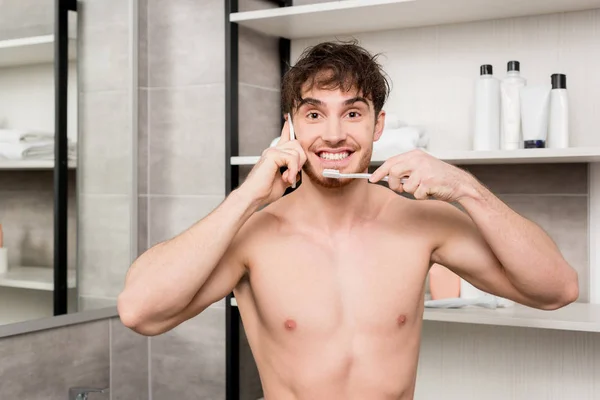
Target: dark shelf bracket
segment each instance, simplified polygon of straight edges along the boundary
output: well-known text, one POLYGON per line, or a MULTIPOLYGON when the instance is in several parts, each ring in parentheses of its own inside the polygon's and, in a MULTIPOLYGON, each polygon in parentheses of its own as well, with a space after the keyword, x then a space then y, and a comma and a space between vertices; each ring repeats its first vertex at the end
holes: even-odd
MULTIPOLYGON (((230 194, 239 184, 239 165, 231 165, 231 157, 239 155, 239 81, 238 68, 239 64, 238 53, 239 49, 238 42, 239 37, 238 24, 230 22, 229 15, 238 11, 238 0, 225 0, 225 80, 226 84, 225 103, 226 107, 225 114, 225 128, 226 196, 230 194)), ((231 292, 226 298, 226 400, 240 400, 240 394, 240 315, 237 307, 231 305, 231 301, 234 296, 231 292)), ((280 70, 282 78, 290 64, 290 40, 280 37, 279 43, 280 70)), ((293 0, 268 0, 281 7, 292 6, 293 0)))

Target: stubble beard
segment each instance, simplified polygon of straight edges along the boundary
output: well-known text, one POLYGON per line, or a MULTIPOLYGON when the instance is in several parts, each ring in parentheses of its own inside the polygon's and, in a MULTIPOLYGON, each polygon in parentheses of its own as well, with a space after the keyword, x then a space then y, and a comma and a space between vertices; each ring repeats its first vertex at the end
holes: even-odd
MULTIPOLYGON (((341 179, 327 178, 318 173, 311 162, 307 160, 302 169, 308 179, 313 183, 327 189, 335 189, 342 188, 350 184, 354 180, 350 178, 341 179)), ((369 167, 372 154, 372 147, 363 151, 356 169, 351 172, 363 172, 369 167)), ((352 154, 356 155, 357 151, 352 154)))

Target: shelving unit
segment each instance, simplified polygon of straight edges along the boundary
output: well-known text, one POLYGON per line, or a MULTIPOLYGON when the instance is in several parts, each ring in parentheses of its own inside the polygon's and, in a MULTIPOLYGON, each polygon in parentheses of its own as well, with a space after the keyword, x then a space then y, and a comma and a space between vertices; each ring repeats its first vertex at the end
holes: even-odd
MULTIPOLYGON (((539 310, 519 305, 509 308, 501 308, 493 310, 479 307, 471 307, 459 309, 441 309, 425 308, 423 315, 424 321, 431 321, 502 326, 547 329, 572 331, 595 332, 600 333, 600 305, 574 303, 558 310, 548 311, 539 310)), ((230 301, 231 307, 237 307, 237 300, 233 297, 230 301)))
MULTIPOLYGON (((465 23, 596 9, 600 9, 600 0, 534 0, 528 1, 508 0, 345 0, 298 6, 293 6, 291 1, 272 1, 281 7, 252 11, 238 12, 237 0, 227 0, 226 5, 227 89, 226 106, 226 195, 239 185, 240 166, 253 166, 260 158, 256 155, 240 156, 238 150, 238 27, 241 26, 260 33, 279 38, 282 67, 290 58, 293 41, 308 45, 314 38, 351 36, 368 32, 369 44, 392 30, 465 23)), ((506 309, 489 310, 478 308, 452 309, 426 309, 423 318, 427 321, 519 327, 600 333, 600 147, 575 147, 566 149, 524 149, 512 151, 477 152, 466 150, 431 151, 432 155, 449 163, 459 165, 566 163, 582 163, 588 166, 589 283, 589 303, 576 303, 555 311, 541 311, 522 306, 506 309)), ((226 302, 227 328, 227 400, 239 400, 239 315, 235 298, 230 294, 226 302)), ((484 63, 495 55, 474 38, 475 50, 486 54, 480 61, 484 63)), ((520 38, 535 34, 533 29, 525 32, 515 31, 509 33, 520 38)), ((515 44, 510 42, 510 50, 503 48, 508 57, 513 57, 515 44)), ((463 57, 468 50, 456 46, 457 58, 463 57)), ((420 58, 426 58, 420 45, 410 49, 417 51, 420 58)), ((444 67, 436 64, 428 73, 433 74, 444 67)), ((473 66, 473 79, 477 76, 478 64, 473 66)), ((385 43, 392 45, 394 38, 387 36, 385 43)), ((385 160, 373 159, 372 165, 380 164, 385 160)), ((597 126, 586 126, 585 130, 594 130, 597 126)), ((548 29, 546 25, 540 24, 537 29, 548 29)), ((460 31, 462 40, 468 35, 460 31)), ((408 59, 411 53, 401 53, 408 59)), ((566 50, 569 58, 574 56, 566 50)))
POLYGON ((365 32, 382 31, 395 29, 487 20, 593 9, 600 7, 600 1, 596 0, 505 0, 500 2, 495 0, 346 0, 282 8, 232 13, 230 21, 264 34, 292 39, 350 34, 357 32, 365 32))
MULTIPOLYGON (((50 63, 54 60, 55 39, 55 35, 41 35, 0 41, 0 68, 4 68, 11 67, 45 63, 50 63)), ((76 49, 76 38, 69 38, 68 44, 69 48, 69 60, 75 60, 77 56, 76 49)))
MULTIPOLYGON (((55 164, 53 160, 0 160, 0 170, 49 170, 53 169, 55 164)), ((77 165, 76 161, 70 161, 68 164, 69 169, 76 169, 77 165)))
MULTIPOLYGON (((432 155, 451 164, 471 165, 476 164, 519 164, 542 163, 579 163, 600 162, 600 148, 593 148, 583 147, 581 148, 555 149, 523 149, 508 151, 457 151, 427 152, 432 155)), ((260 156, 235 156, 230 159, 231 165, 253 165, 259 160, 260 156)), ((375 165, 383 163, 385 160, 373 158, 370 164, 375 165)))
MULTIPOLYGON (((35 267, 21 266, 9 268, 8 272, 4 274, 0 274, 0 287, 7 287, 28 289, 48 291, 54 290, 54 286, 53 269, 45 267, 35 267)), ((75 274, 75 270, 68 270, 68 288, 74 288, 76 284, 75 274)))
MULTIPOLYGON (((53 157, 48 159, 25 158, 20 160, 10 160, 0 157, 0 173, 9 174, 15 171, 24 171, 33 174, 43 170, 43 176, 49 176, 47 172, 52 170, 54 231, 45 236, 43 245, 53 248, 53 259, 49 267, 13 266, 6 274, 0 275, 0 288, 13 288, 4 292, 19 298, 13 302, 28 310, 28 315, 35 315, 41 298, 46 299, 42 313, 46 316, 49 304, 53 315, 68 313, 68 290, 75 288, 75 271, 68 269, 67 233, 69 224, 68 183, 70 170, 77 170, 77 161, 69 160, 68 139, 68 126, 76 127, 76 123, 69 124, 68 117, 77 115, 77 90, 69 90, 76 82, 75 78, 69 81, 69 75, 74 76, 76 69, 71 63, 77 59, 77 2, 73 0, 56 0, 51 21, 55 22, 53 30, 40 35, 19 37, 0 40, 0 82, 3 96, 0 106, 0 127, 11 129, 31 129, 54 133, 53 157), (15 289, 38 290, 36 294, 15 289)), ((5 236, 11 235, 8 224, 4 224, 5 236)), ((13 216, 9 224, 15 224, 13 216)))

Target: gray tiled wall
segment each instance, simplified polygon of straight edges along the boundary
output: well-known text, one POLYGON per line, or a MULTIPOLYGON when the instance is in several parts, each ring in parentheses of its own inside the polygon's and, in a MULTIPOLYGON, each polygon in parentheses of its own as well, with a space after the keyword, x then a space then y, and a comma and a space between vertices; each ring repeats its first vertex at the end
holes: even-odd
MULTIPOLYGON (((111 356, 111 368, 110 368, 112 400, 149 400, 149 372, 150 368, 149 359, 149 350, 150 338, 138 334, 125 327, 117 317, 110 320, 111 344, 110 348, 111 356)), ((155 399, 160 399, 160 397, 155 397, 155 399)))
POLYGON ((54 329, 0 339, 0 399, 31 399, 66 400, 69 387, 82 386, 105 388, 109 386, 109 339, 109 320, 102 320, 89 323, 54 329))
POLYGON ((79 207, 79 283, 80 309, 97 308, 116 304, 116 298, 123 286, 125 274, 130 264, 132 203, 131 194, 134 179, 133 162, 132 117, 138 111, 132 109, 131 70, 133 59, 130 49, 134 18, 131 14, 131 0, 86 0, 78 2, 79 31, 80 101, 80 118, 79 207))
POLYGON ((46 35, 52 33, 54 29, 54 21, 53 16, 54 2, 45 0, 3 0, 0 4, 0 39, 9 39, 39 35, 46 35))
MULTIPOLYGON (((138 182, 139 252, 180 233, 205 216, 223 201, 225 191, 225 98, 224 5, 221 0, 194 1, 180 0, 166 2, 157 0, 140 0, 139 84, 140 88, 139 123, 138 182)), ((153 399, 219 399, 225 397, 225 311, 223 302, 219 302, 201 314, 166 333, 149 339, 149 385, 153 399)))

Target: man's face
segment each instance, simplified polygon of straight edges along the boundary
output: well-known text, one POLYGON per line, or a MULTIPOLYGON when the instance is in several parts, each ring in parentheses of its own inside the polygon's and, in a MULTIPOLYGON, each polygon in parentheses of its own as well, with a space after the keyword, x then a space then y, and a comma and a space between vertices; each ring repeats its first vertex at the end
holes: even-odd
POLYGON ((372 101, 364 98, 356 90, 343 92, 339 89, 327 90, 314 87, 310 90, 302 93, 303 100, 293 115, 293 121, 296 137, 306 152, 307 160, 303 167, 305 173, 311 181, 323 187, 330 188, 339 188, 350 183, 351 179, 336 179, 323 177, 321 172, 325 169, 335 169, 345 173, 365 172, 369 166, 374 142, 381 136, 384 124, 385 112, 381 111, 376 117, 372 101))

